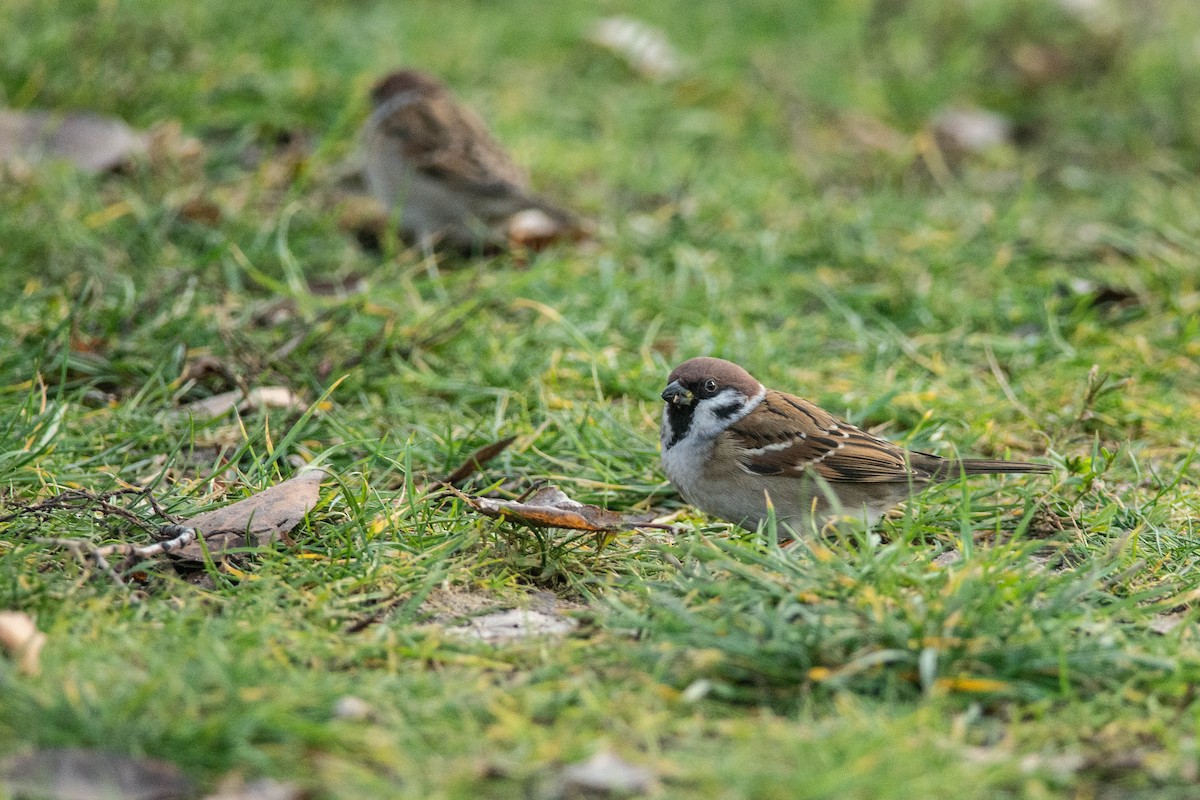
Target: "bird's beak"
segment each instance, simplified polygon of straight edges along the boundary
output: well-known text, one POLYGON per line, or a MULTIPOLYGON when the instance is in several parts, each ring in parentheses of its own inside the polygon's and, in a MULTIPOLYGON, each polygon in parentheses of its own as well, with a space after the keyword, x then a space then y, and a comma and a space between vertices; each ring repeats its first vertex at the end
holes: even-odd
POLYGON ((676 381, 672 381, 660 395, 664 401, 677 405, 691 405, 695 399, 693 393, 682 386, 676 381))

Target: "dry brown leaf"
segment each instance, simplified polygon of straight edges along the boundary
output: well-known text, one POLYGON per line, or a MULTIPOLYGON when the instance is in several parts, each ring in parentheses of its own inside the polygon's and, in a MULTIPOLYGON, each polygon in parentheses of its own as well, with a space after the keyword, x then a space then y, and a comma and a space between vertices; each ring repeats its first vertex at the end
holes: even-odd
POLYGON ((168 762, 82 748, 64 748, 39 750, 10 758, 0 768, 0 788, 6 789, 13 797, 37 798, 41 800, 106 800, 113 797, 122 800, 174 800, 193 796, 193 786, 178 767, 168 762))
POLYGON ((516 438, 515 436, 510 436, 480 448, 475 451, 467 458, 465 462, 447 476, 439 481, 454 486, 459 486, 481 469, 489 462, 509 447, 516 438))
POLYGON ((40 671, 40 652, 46 640, 46 635, 38 630, 34 621, 27 613, 15 611, 0 611, 0 649, 12 655, 16 660, 20 670, 29 675, 37 675, 40 671))
POLYGON ((147 150, 146 136, 133 130, 121 120, 87 112, 55 112, 43 110, 0 110, 0 161, 10 164, 17 163, 35 165, 47 160, 62 159, 87 172, 99 173, 125 166, 136 156, 147 150))
POLYGON ((295 410, 303 408, 304 404, 297 394, 287 387, 281 386, 268 386, 252 389, 248 394, 238 390, 221 393, 189 404, 173 412, 178 416, 191 416, 197 419, 210 419, 222 416, 237 408, 241 413, 266 408, 283 408, 295 410))
POLYGON ((630 516, 573 500, 555 486, 547 486, 539 489, 523 500, 513 501, 470 496, 456 491, 457 495, 475 510, 486 516, 518 523, 531 527, 547 527, 600 532, 611 532, 628 530, 649 521, 644 515, 630 516))
POLYGON ((263 546, 283 537, 300 523, 318 501, 320 482, 330 475, 322 469, 317 468, 308 470, 293 478, 228 506, 203 513, 180 523, 180 527, 195 528, 204 541, 197 541, 173 553, 174 557, 187 561, 202 562, 206 547, 213 560, 220 560, 228 549, 263 546))

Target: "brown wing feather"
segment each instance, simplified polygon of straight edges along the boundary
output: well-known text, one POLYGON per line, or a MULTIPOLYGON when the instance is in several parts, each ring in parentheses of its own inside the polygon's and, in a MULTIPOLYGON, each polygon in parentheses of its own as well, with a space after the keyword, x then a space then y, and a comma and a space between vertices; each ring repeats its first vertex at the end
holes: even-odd
POLYGON ((398 103, 381 122, 381 129, 401 143, 403 155, 412 168, 477 194, 524 192, 528 182, 523 172, 508 156, 499 143, 495 141, 477 116, 448 97, 415 97, 409 102, 398 103))
POLYGON ((746 470, 759 474, 801 478, 811 471, 831 482, 924 482, 930 479, 930 465, 924 464, 921 458, 941 460, 934 456, 912 453, 835 417, 819 407, 801 398, 774 391, 768 391, 761 405, 750 415, 727 429, 748 452, 742 457, 746 470))

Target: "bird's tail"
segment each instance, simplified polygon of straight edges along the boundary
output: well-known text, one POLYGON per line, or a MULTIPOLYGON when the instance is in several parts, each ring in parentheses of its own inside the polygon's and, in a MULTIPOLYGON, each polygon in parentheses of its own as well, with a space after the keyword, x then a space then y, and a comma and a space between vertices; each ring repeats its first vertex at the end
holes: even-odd
POLYGON ((1046 474, 1054 471, 1051 465, 1024 462, 982 459, 964 459, 960 460, 948 460, 938 471, 937 478, 944 480, 952 480, 962 474, 969 475, 1015 473, 1046 474))

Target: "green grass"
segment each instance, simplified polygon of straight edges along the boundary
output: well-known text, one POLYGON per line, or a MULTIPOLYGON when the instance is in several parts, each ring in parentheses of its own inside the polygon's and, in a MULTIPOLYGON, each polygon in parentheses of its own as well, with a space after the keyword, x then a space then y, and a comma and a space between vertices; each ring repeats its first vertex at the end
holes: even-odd
MULTIPOLYGON (((36 678, 0 657, 0 755, 35 745, 92 745, 173 760, 207 789, 231 771, 296 780, 318 797, 524 797, 549 792, 559 767, 606 747, 657 772, 664 797, 735 798, 1189 797, 1197 777, 1200 659, 1196 636, 1200 374, 1200 16, 1190 0, 1160 0, 1136 12, 1111 2, 1090 22, 1050 2, 603 3, 190 3, 9 0, 0 11, 0 103, 18 107, 90 107, 147 128, 173 119, 203 144, 203 155, 169 154, 124 175, 90 178, 55 164, 0 181, 0 472, 1 514, 71 489, 147 488, 168 513, 185 516, 253 494, 318 458, 338 473, 290 547, 267 548, 197 586, 154 564, 133 597, 34 537, 149 542, 128 520, 67 511, 0 522, 0 607, 29 611, 49 637, 36 678), (1048 458, 1054 476, 976 480, 927 492, 871 534, 853 531, 783 550, 696 513, 682 515, 677 529, 597 538, 534 532, 477 516, 457 500, 421 488, 491 440, 519 438, 468 487, 517 493, 542 479, 615 510, 680 507, 657 465, 658 394, 673 363, 716 354, 898 441, 943 454, 1048 458), (373 256, 340 230, 331 184, 353 146, 372 78, 401 63, 436 71, 485 116, 546 193, 600 222, 594 245, 427 268, 392 242, 373 256), (487 647, 446 633, 428 598, 467 595, 519 608, 551 591, 568 603, 582 624, 569 638, 487 647), (652 85, 581 38, 598 13, 632 13, 663 27, 688 60, 678 81, 652 85), (930 168, 925 123, 940 107, 980 104, 1010 116, 1024 144, 930 168), (168 413, 180 404, 237 387, 285 384, 319 406, 310 414, 278 408, 194 424, 168 413), (369 721, 335 720, 336 700, 352 693, 374 707, 369 721), (216 203, 222 218, 207 225, 184 213, 196 198, 216 203), (1160 615, 1182 612, 1182 623, 1163 635, 1151 628, 1160 615), (366 282, 363 293, 316 291, 349 278, 366 282), (885 127, 893 145, 873 148, 863 134, 885 127), (1129 293, 1124 302, 1094 303, 1105 286, 1129 293)), ((145 500, 114 498, 153 526, 163 523, 145 500)))

